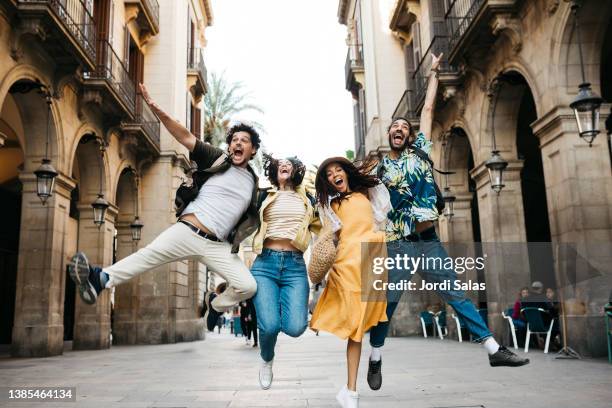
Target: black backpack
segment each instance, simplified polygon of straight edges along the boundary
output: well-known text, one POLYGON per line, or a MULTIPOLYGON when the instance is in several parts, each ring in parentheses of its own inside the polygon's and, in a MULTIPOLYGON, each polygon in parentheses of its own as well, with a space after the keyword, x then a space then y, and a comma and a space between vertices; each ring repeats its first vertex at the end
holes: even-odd
MULTIPOLYGON (((419 148, 414 146, 410 146, 410 148, 414 154, 422 160, 428 162, 432 170, 444 175, 454 174, 454 172, 444 171, 439 170, 435 168, 433 162, 429 156, 426 152, 419 148)), ((434 178, 433 180, 436 197, 436 207, 439 214, 442 214, 445 208, 445 203, 444 198, 441 191, 434 178)), ((381 161, 377 169, 377 176, 381 181, 384 171, 384 167, 381 161)))

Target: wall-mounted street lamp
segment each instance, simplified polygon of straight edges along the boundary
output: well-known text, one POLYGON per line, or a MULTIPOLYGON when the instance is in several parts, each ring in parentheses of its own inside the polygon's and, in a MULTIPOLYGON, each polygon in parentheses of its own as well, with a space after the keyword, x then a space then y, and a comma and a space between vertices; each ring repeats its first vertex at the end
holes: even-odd
POLYGON ((131 232, 132 236, 132 239, 135 243, 141 239, 141 235, 142 229, 145 226, 139 218, 138 203, 139 179, 138 175, 134 171, 135 183, 134 206, 135 219, 130 225, 131 232))
POLYGON ((109 206, 109 202, 104 198, 103 189, 103 158, 105 150, 104 140, 98 140, 100 147, 99 170, 99 191, 97 199, 92 203, 94 214, 94 223, 100 228, 105 222, 105 215, 107 210, 109 206))
POLYGON ((494 120, 497 101, 497 92, 499 89, 499 84, 497 79, 494 79, 489 89, 488 97, 491 108, 489 110, 491 114, 490 118, 493 147, 490 158, 484 163, 488 170, 491 187, 498 195, 505 185, 503 183, 503 175, 504 171, 508 165, 508 162, 503 159, 499 153, 500 153, 496 145, 494 120))
POLYGON ((34 173, 36 175, 37 185, 37 194, 43 205, 46 205, 48 198, 52 196, 54 187, 54 181, 58 174, 54 167, 52 166, 51 161, 48 157, 50 130, 50 114, 52 97, 50 91, 42 86, 41 88, 47 104, 47 119, 46 136, 45 155, 42 160, 41 165, 34 173))
POLYGON ((570 108, 574 110, 580 137, 588 143, 591 148, 594 139, 600 132, 599 128, 600 108, 603 101, 601 97, 591 90, 591 84, 586 81, 580 33, 580 27, 578 19, 578 12, 583 2, 579 0, 565 0, 571 2, 571 9, 574 16, 574 28, 576 35, 578 46, 582 81, 579 87, 577 96, 570 104, 570 108))

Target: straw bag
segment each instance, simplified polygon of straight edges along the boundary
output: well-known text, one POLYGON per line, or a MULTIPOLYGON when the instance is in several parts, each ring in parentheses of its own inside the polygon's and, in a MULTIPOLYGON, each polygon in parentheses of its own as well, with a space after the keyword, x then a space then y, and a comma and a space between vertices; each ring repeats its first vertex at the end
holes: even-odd
POLYGON ((333 264, 336 256, 336 247, 334 243, 334 239, 335 233, 329 225, 324 225, 317 239, 313 245, 309 263, 307 270, 309 278, 312 283, 316 284, 321 282, 333 264))

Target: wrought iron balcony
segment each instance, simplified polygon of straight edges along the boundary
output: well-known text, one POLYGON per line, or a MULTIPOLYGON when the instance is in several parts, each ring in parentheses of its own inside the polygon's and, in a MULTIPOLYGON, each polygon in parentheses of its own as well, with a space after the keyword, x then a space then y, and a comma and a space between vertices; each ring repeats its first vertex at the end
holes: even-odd
POLYGON ((415 88, 415 101, 414 105, 416 113, 422 107, 426 92, 428 80, 430 74, 431 62, 431 54, 439 55, 444 53, 440 66, 440 70, 439 77, 441 86, 447 81, 456 81, 459 71, 454 66, 450 65, 447 57, 449 49, 449 37, 435 35, 427 50, 423 53, 423 57, 419 61, 413 77, 415 88))
POLYGON ((402 117, 406 118, 410 120, 417 120, 418 118, 415 111, 416 102, 415 101, 415 94, 414 90, 405 90, 392 116, 393 118, 402 117))
POLYGON ((135 85, 131 79, 127 70, 119 57, 114 50, 111 44, 106 40, 99 40, 97 49, 98 55, 98 63, 95 70, 84 73, 85 82, 87 87, 101 88, 109 96, 113 103, 108 109, 112 111, 118 111, 113 107, 118 107, 122 114, 130 119, 134 117, 135 113, 136 95, 135 85))
POLYGON ((348 48, 347 55, 345 65, 345 72, 346 90, 353 92, 357 90, 355 74, 361 74, 364 72, 363 53, 363 48, 361 44, 357 44, 348 48))
MULTIPOLYGON (((93 15, 93 2, 87 2, 83 0, 13 0, 12 3, 15 7, 21 21, 29 21, 33 23, 43 25, 35 31, 48 33, 43 39, 44 48, 55 60, 82 66, 87 69, 94 69, 96 62, 96 33, 93 15)), ((30 23, 26 24, 31 27, 30 23)))
POLYGON ((125 0, 125 5, 134 5, 139 7, 140 12, 138 18, 138 22, 140 26, 155 35, 159 32, 159 23, 160 19, 159 8, 159 4, 157 0, 125 0))
MULTIPOLYGON (((459 56, 465 51, 472 46, 479 48, 486 52, 494 40, 494 36, 491 30, 491 20, 497 15, 507 15, 515 12, 522 0, 449 0, 446 10, 445 18, 447 29, 450 38, 448 58, 451 63, 456 63, 459 56)), ((495 33, 496 28, 492 29, 495 33)))
POLYGON ((194 47, 188 50, 187 59, 187 71, 188 75, 192 75, 196 76, 196 81, 195 85, 197 93, 201 94, 205 94, 208 90, 207 77, 207 69, 204 60, 203 53, 201 48, 194 47))
POLYGON ((124 132, 135 135, 137 140, 137 145, 141 148, 152 152, 156 155, 160 153, 160 121, 145 101, 141 94, 136 94, 136 113, 133 121, 126 121, 121 124, 121 127, 124 132))

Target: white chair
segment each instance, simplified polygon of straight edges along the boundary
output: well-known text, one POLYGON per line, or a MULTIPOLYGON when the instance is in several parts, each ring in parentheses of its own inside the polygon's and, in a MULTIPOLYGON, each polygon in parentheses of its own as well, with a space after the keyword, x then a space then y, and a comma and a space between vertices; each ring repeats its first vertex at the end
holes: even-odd
POLYGON ((453 313, 452 316, 456 324, 458 338, 458 342, 462 343, 462 326, 461 322, 459 318, 456 314, 453 313))
POLYGON ((511 316, 506 315, 505 311, 502 311, 502 314, 503 318, 507 320, 509 325, 514 348, 518 350, 517 340, 516 336, 516 332, 513 320, 511 316))
POLYGON ((529 342, 531 333, 540 334, 547 333, 545 345, 544 353, 548 353, 549 346, 554 320, 555 319, 551 319, 548 329, 546 329, 546 326, 543 321, 542 316, 544 313, 548 314, 548 312, 541 308, 528 307, 521 309, 527 321, 527 328, 524 352, 527 353, 529 348, 529 342))
POLYGON ((448 335, 448 330, 446 326, 447 325, 443 326, 440 325, 440 321, 441 317, 445 322, 446 318, 446 311, 441 311, 433 315, 433 319, 435 324, 434 326, 438 333, 438 337, 442 340, 445 338, 443 337, 448 335))
POLYGON ((433 318, 433 313, 432 313, 428 311, 425 311, 420 313, 420 321, 422 326, 424 339, 428 337, 427 332, 427 326, 432 325, 434 334, 435 336, 436 325, 433 318))

